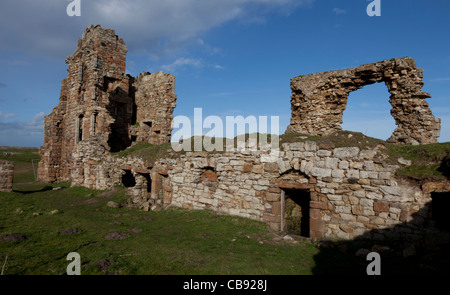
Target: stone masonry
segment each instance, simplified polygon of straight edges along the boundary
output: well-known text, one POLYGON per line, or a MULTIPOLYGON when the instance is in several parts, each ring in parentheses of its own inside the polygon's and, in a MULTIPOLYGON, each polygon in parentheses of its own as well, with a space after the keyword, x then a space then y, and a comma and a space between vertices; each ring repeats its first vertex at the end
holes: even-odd
POLYGON ((153 166, 138 158, 120 158, 105 151, 99 154, 97 149, 92 149, 91 155, 79 154, 81 172, 85 175, 84 182, 76 183, 93 189, 108 189, 115 185, 125 185, 130 196, 130 205, 144 210, 155 210, 175 206, 193 210, 206 209, 229 215, 239 216, 267 223, 275 230, 286 230, 286 201, 292 191, 302 192, 308 199, 309 230, 308 236, 314 239, 351 239, 355 238, 382 239, 393 238, 419 240, 434 233, 444 237, 434 226, 433 221, 429 217, 431 213, 431 192, 450 191, 450 184, 434 183, 414 184, 396 179, 395 172, 400 166, 386 163, 385 147, 381 145, 374 149, 361 149, 357 147, 346 147, 336 148, 332 145, 308 141, 283 144, 283 150, 275 161, 267 154, 261 151, 250 151, 225 153, 189 152, 176 158, 159 159, 153 166), (132 185, 126 185, 124 178, 128 174, 133 180, 132 185))
POLYGON ((173 111, 176 105, 176 95, 174 91, 175 77, 161 72, 153 74, 145 72, 135 78, 125 74, 125 65, 127 48, 123 40, 118 38, 113 30, 91 25, 87 28, 78 42, 78 46, 74 53, 66 59, 69 76, 62 81, 60 101, 51 114, 45 117, 45 134, 44 145, 40 151, 41 160, 39 164, 38 179, 45 182, 65 181, 70 180, 74 166, 72 154, 77 144, 91 137, 96 138, 97 145, 113 153, 125 149, 134 142, 141 141, 156 144, 162 144, 170 141, 172 126, 173 111))
POLYGON ((341 130, 342 116, 346 106, 349 93, 370 84, 381 82, 385 82, 390 94, 390 103, 392 107, 391 113, 398 127, 387 142, 399 144, 423 144, 436 143, 440 133, 440 120, 434 117, 425 99, 432 97, 427 93, 422 91, 423 81, 423 70, 416 67, 415 61, 409 57, 389 60, 363 65, 355 68, 318 73, 301 76, 291 79, 292 97, 291 101, 292 109, 291 122, 286 131, 314 135, 326 135, 341 130))
POLYGON ((4 160, 0 160, 0 192, 12 192, 12 188, 14 175, 14 169, 15 165, 14 162, 12 162, 4 160))

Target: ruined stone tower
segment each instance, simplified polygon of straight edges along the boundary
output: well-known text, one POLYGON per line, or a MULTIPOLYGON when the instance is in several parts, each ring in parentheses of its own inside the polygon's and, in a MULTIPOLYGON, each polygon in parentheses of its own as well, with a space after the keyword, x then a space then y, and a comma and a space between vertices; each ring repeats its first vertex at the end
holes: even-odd
POLYGON ((111 152, 117 152, 130 146, 133 142, 140 141, 155 144, 170 142, 172 128, 173 112, 176 105, 176 95, 174 91, 175 76, 161 72, 153 74, 145 72, 141 74, 136 78, 126 74, 126 58, 127 48, 123 40, 118 38, 113 30, 90 25, 84 32, 74 53, 67 58, 68 70, 68 77, 62 80, 62 84, 59 104, 53 110, 45 119, 45 134, 44 145, 40 150, 41 161, 39 165, 38 176, 39 180, 44 182, 69 181, 74 167, 73 153, 77 145, 87 140, 111 152))

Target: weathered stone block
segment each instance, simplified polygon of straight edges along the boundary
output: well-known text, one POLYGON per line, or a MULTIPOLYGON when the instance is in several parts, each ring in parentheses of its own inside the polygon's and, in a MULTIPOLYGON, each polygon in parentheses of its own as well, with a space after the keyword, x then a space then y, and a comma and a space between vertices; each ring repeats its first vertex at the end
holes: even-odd
POLYGON ((338 158, 341 159, 350 158, 356 158, 359 152, 359 148, 357 147, 346 147, 344 148, 335 148, 333 151, 333 155, 338 158))

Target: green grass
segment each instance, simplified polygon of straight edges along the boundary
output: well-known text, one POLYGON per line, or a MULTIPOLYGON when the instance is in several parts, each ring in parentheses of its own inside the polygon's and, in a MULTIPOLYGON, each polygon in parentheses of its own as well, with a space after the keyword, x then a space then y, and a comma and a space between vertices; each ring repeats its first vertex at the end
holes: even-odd
POLYGON ((4 160, 11 161, 15 163, 15 167, 14 182, 16 183, 31 182, 35 182, 35 174, 37 171, 38 163, 39 163, 38 159, 40 158, 38 152, 38 148, 28 148, 6 147, 0 147, 0 160, 4 160), (31 169, 32 165, 32 160, 34 160, 34 166, 35 170, 31 169))
POLYGON ((265 224, 242 218, 219 215, 209 211, 189 211, 173 208, 159 212, 145 212, 124 208, 116 209, 105 206, 108 200, 121 201, 120 193, 111 194, 79 188, 67 188, 56 191, 50 190, 24 193, 0 193, 0 236, 15 233, 25 234, 30 239, 20 242, 0 242, 0 261, 9 256, 4 274, 64 274, 68 263, 65 258, 69 252, 79 252, 82 260, 82 274, 264 274, 311 274, 314 266, 314 256, 319 250, 311 243, 289 244, 274 244, 270 231, 265 224), (111 232, 127 232, 133 229, 143 230, 122 240, 105 240, 104 237, 111 232), (91 263, 105 259, 116 262, 103 270, 91 263), (83 232, 73 235, 61 235, 57 232, 70 228, 78 228, 83 232), (59 210, 55 215, 48 214, 54 210, 59 210), (109 224, 118 221, 122 224, 109 224), (42 215, 34 216, 34 212, 42 215))
POLYGON ((402 157, 407 160, 411 160, 412 164, 411 166, 402 168, 397 171, 397 175, 418 178, 427 178, 446 179, 448 176, 448 167, 444 167, 443 164, 444 159, 450 155, 450 142, 445 143, 441 143, 424 145, 414 146, 387 145, 389 155, 391 162, 395 163, 400 157, 402 157))

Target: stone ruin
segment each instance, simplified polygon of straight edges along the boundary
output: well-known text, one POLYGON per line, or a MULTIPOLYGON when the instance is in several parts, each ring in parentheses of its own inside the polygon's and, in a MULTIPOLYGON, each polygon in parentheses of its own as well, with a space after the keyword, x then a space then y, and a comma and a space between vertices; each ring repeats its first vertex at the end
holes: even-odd
MULTIPOLYGON (((125 60, 126 46, 111 30, 91 26, 85 31, 74 54, 67 59, 69 66, 69 77, 63 80, 60 103, 45 120, 45 142, 40 151, 42 160, 39 166, 39 179, 48 182, 71 180, 73 186, 84 186, 91 189, 105 190, 117 185, 123 185, 130 198, 127 205, 147 211, 163 209, 172 206, 190 209, 208 209, 220 213, 248 218, 267 223, 273 230, 290 231, 314 239, 352 239, 360 237, 371 239, 388 239, 392 238, 420 240, 434 234, 441 238, 447 237, 437 229, 436 220, 429 217, 438 208, 448 206, 450 187, 449 181, 418 183, 396 178, 395 171, 406 164, 389 162, 383 145, 368 148, 335 146, 332 142, 307 140, 283 144, 279 155, 275 160, 264 150, 217 153, 198 152, 174 153, 153 162, 131 156, 124 158, 112 153, 139 141, 161 144, 170 141, 172 115, 176 99, 173 76, 164 73, 142 74, 135 78, 125 74, 125 60)), ((411 57, 366 65, 353 69, 314 74, 292 79, 292 119, 288 131, 308 134, 325 135, 338 130, 348 93, 371 83, 385 81, 391 93, 392 113, 399 126, 389 141, 400 144, 420 144, 436 142, 441 122, 433 116, 425 100, 429 95, 422 91, 422 70, 416 68, 411 57)))
POLYGON ((387 141, 396 144, 423 144, 438 143, 437 139, 440 135, 440 120, 434 117, 425 99, 432 97, 427 93, 422 91, 423 81, 423 70, 416 67, 415 61, 408 57, 362 65, 356 68, 317 73, 301 76, 291 79, 292 96, 291 100, 292 110, 291 122, 286 131, 314 135, 326 135, 341 130, 342 116, 346 106, 349 93, 371 84, 379 82, 385 83, 391 95, 389 101, 392 106, 391 114, 394 118, 398 127, 387 141))
POLYGON ((97 145, 111 152, 121 151, 128 147, 134 142, 146 142, 154 144, 160 144, 169 142, 171 137, 173 114, 177 97, 174 91, 175 76, 161 72, 151 74, 146 72, 141 74, 136 78, 126 74, 126 58, 127 48, 123 40, 118 38, 113 30, 90 25, 83 34, 74 53, 67 58, 68 70, 68 77, 62 80, 62 85, 59 103, 45 119, 45 135, 44 144, 40 151, 41 161, 39 165, 38 179, 45 182, 66 181, 73 179, 71 175, 74 168, 73 152, 77 144, 87 139, 96 141, 97 145))
POLYGON ((0 192, 12 192, 13 181, 14 175, 14 171, 15 163, 10 161, 2 160, 0 160, 0 192))

